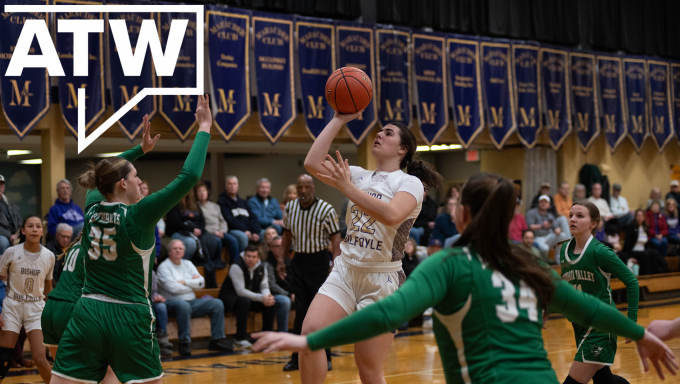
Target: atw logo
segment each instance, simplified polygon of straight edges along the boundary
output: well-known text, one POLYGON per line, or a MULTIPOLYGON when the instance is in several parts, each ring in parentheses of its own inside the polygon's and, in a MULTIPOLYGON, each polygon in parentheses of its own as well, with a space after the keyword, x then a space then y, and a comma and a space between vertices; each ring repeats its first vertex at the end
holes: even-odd
MULTIPOLYGON (((165 51, 163 51, 156 23, 153 19, 143 20, 136 48, 132 49, 125 20, 109 19, 109 27, 114 40, 125 76, 137 76, 141 74, 147 48, 151 51, 155 69, 158 76, 172 76, 175 69, 187 26, 188 20, 174 19, 171 25, 165 51)), ((5 75, 9 77, 20 77, 24 68, 47 68, 50 76, 61 76, 65 75, 47 26, 44 20, 26 20, 23 27, 5 75), (30 46, 35 38, 42 51, 41 55, 29 54, 30 46)), ((197 32, 196 73, 196 88, 148 88, 140 90, 117 111, 87 137, 85 133, 85 88, 77 88, 78 124, 78 152, 80 153, 124 115, 133 108, 147 95, 201 95, 204 91, 204 34, 197 32)), ((16 13, 43 12, 88 12, 92 13, 169 12, 195 13, 197 25, 201 33, 204 23, 204 7, 200 5, 5 5, 4 11, 16 13)), ((67 19, 55 21, 57 33, 73 33, 74 55, 74 76, 87 76, 88 44, 88 33, 104 33, 104 19, 85 20, 67 19)))

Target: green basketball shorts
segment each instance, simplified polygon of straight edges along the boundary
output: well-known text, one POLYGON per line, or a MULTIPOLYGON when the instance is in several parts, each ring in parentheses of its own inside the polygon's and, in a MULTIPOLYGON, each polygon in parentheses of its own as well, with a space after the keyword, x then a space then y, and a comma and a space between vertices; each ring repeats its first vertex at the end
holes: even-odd
POLYGON ((43 344, 49 347, 57 347, 63 335, 72 316, 76 303, 72 302, 49 298, 47 301, 41 317, 41 323, 43 335, 43 344))
POLYGON ((600 332, 590 329, 586 329, 585 332, 576 333, 576 342, 578 349, 574 361, 592 364, 599 364, 609 366, 613 365, 614 360, 617 349, 617 336, 600 332))

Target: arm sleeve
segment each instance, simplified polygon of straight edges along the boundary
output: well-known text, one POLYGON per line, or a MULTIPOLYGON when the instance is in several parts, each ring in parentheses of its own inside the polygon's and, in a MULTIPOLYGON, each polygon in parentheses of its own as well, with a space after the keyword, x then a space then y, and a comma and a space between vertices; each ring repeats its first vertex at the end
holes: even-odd
POLYGON ((401 324, 421 313, 426 309, 434 306, 443 300, 448 292, 447 282, 455 280, 442 264, 442 256, 429 258, 417 267, 399 290, 384 299, 357 312, 327 327, 317 331, 307 336, 308 346, 314 351, 341 345, 349 344, 368 339, 395 329, 401 324))
POLYGON ((639 286, 638 281, 634 275, 630 270, 616 255, 613 250, 607 247, 601 247, 596 254, 596 261, 599 267, 603 270, 610 273, 614 277, 622 281, 626 287, 628 306, 628 318, 636 323, 637 319, 637 316, 639 300, 639 286))
POLYGON ((248 298, 254 301, 261 302, 263 301, 264 295, 255 293, 245 288, 244 273, 238 265, 232 265, 229 271, 228 275, 231 280, 237 295, 248 298))
POLYGON ((211 135, 206 132, 198 132, 179 176, 163 189, 148 196, 135 205, 136 209, 132 213, 134 220, 138 227, 142 228, 153 226, 192 189, 199 180, 202 174, 206 159, 207 150, 211 135))
POLYGON ((418 205, 423 204, 424 188, 422 183, 419 179, 414 176, 409 176, 400 181, 398 187, 397 192, 407 192, 415 197, 418 205))
MULTIPOLYGON (((124 152, 118 156, 130 162, 133 162, 143 155, 144 153, 140 145, 138 145, 124 152)), ((88 190, 86 196, 86 203, 85 207, 89 207, 90 204, 100 202, 105 200, 105 196, 96 189, 88 190)))

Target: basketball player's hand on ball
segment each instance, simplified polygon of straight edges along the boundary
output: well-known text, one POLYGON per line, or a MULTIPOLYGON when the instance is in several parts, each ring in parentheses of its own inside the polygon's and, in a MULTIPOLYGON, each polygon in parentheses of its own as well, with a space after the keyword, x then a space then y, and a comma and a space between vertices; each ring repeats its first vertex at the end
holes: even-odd
POLYGON ((262 351, 266 353, 280 351, 282 350, 295 351, 299 352, 309 350, 306 336, 294 335, 294 334, 278 332, 261 332, 250 335, 258 341, 253 345, 251 349, 256 352, 262 351))
POLYGON ((152 140, 150 137, 150 126, 149 117, 147 113, 143 118, 143 136, 142 140, 141 147, 144 153, 147 153, 153 149, 160 138, 160 134, 157 134, 152 140))
POLYGON ((197 108, 195 115, 196 121, 199 126, 199 131, 210 133, 210 129, 212 124, 212 115, 210 109, 209 95, 208 97, 207 93, 204 97, 203 95, 198 96, 197 108))
POLYGON ((353 114, 341 114, 336 110, 335 112, 334 119, 337 119, 341 121, 343 125, 352 120, 359 118, 362 114, 364 110, 363 109, 353 114))
POLYGON ((326 161, 321 163, 321 166, 329 173, 327 174, 317 173, 317 177, 324 180, 328 184, 333 186, 343 192, 347 188, 353 186, 351 179, 351 171, 349 167, 348 160, 343 160, 340 152, 336 150, 337 162, 328 153, 326 156, 326 161))
POLYGON ((636 342, 639 355, 644 367, 645 372, 649 372, 649 365, 648 358, 651 362, 660 378, 664 380, 665 378, 662 370, 659 361, 668 369, 671 374, 675 375, 677 370, 680 368, 674 354, 670 348, 650 332, 646 330, 645 331, 643 338, 636 342))

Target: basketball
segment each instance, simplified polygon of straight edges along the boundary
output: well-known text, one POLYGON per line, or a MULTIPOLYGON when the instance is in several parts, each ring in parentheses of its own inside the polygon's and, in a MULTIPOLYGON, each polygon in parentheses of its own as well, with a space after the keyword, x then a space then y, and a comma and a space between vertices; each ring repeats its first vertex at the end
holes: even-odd
POLYGON ((352 67, 344 67, 338 69, 331 74, 328 79, 325 87, 327 100, 333 109, 342 114, 353 114, 366 108, 370 103, 372 96, 372 83, 368 75, 360 69, 352 67))

